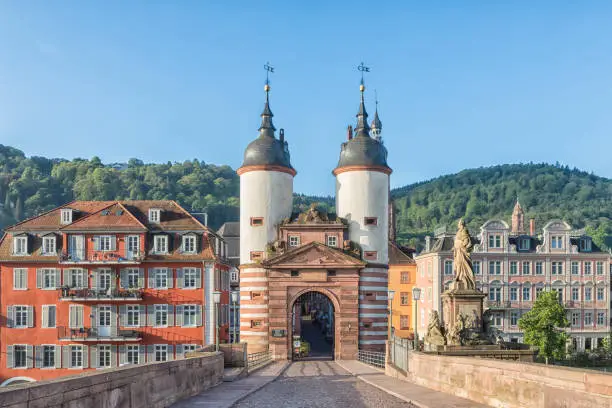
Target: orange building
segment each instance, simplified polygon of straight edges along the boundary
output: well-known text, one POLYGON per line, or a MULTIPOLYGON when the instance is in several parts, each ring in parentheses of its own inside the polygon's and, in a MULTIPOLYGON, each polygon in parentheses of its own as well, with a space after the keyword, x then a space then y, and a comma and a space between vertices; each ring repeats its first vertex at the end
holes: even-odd
POLYGON ((215 312, 219 318, 219 339, 226 342, 229 317, 229 264, 225 259, 227 248, 222 238, 173 201, 129 201, 93 202, 75 201, 10 227, 0 242, 0 299, 2 319, 0 323, 0 384, 5 385, 18 381, 32 381, 77 374, 87 370, 181 358, 185 352, 216 341, 215 312), (221 291, 221 303, 215 308, 213 292, 221 291))
POLYGON ((392 329, 396 336, 404 338, 412 338, 414 331, 412 290, 416 279, 416 266, 415 262, 411 256, 394 243, 390 241, 389 246, 389 290, 394 290, 394 299, 390 302, 392 305, 392 329))

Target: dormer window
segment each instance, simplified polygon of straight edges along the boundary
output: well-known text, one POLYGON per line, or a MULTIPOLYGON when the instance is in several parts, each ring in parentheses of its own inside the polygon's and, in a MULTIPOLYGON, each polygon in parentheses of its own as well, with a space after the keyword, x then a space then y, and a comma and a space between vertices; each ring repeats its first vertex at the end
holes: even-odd
POLYGON ((291 247, 296 247, 300 245, 300 236, 296 235, 290 235, 288 238, 290 248, 291 247))
POLYGON ((152 223, 160 223, 161 219, 161 209, 152 208, 150 209, 149 210, 149 222, 152 223))
POLYGON ((67 225, 72 223, 73 219, 73 210, 68 208, 63 208, 65 209, 61 209, 61 224, 63 225, 67 225))
POLYGON ((522 250, 529 250, 530 248, 530 239, 528 238, 521 238, 519 241, 519 249, 522 250))
POLYGON ((182 252, 187 253, 195 253, 196 251, 196 236, 194 235, 186 235, 182 237, 182 252))
POLYGON ((164 254, 168 253, 168 237, 164 235, 158 235, 154 237, 154 253, 160 254, 164 254))
POLYGON ((28 255, 28 240, 27 236, 20 236, 18 237, 14 237, 13 246, 13 255, 28 255))
POLYGON ((551 239, 551 248, 554 249, 562 249, 563 247, 563 237, 561 236, 552 236, 551 239))
POLYGON ((489 235, 489 248, 500 248, 502 247, 501 242, 501 235, 497 235, 491 234, 493 235, 489 235))
POLYGON ((44 238, 43 236, 42 254, 45 255, 56 255, 56 237, 54 236, 45 236, 44 238))
POLYGON ((580 241, 580 251, 583 252, 590 252, 592 249, 592 243, 590 238, 581 238, 580 241))

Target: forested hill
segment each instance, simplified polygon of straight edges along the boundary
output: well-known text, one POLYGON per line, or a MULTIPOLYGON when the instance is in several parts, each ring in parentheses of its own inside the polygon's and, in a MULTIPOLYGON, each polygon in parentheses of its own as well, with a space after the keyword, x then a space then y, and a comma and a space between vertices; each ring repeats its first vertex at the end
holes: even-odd
MULTIPOLYGON (((13 147, 0 145, 0 228, 73 200, 156 199, 174 199, 190 211, 208 212, 211 227, 216 228, 224 222, 237 220, 239 212, 239 180, 233 168, 205 163, 196 159, 180 163, 146 164, 135 158, 124 164, 103 164, 99 158, 70 160, 28 156, 13 147)), ((526 211, 526 218, 534 217, 539 226, 552 217, 565 219, 576 227, 590 226, 600 227, 596 233, 602 236, 611 230, 612 194, 612 180, 565 167, 542 164, 519 164, 473 169, 392 190, 398 223, 398 237, 404 243, 414 245, 417 240, 440 224, 451 224, 464 215, 473 233, 477 232, 480 225, 489 218, 502 218, 508 221, 517 196, 526 211)), ((295 194, 295 211, 303 210, 312 202, 319 202, 325 209, 333 211, 333 197, 316 197, 295 194)))

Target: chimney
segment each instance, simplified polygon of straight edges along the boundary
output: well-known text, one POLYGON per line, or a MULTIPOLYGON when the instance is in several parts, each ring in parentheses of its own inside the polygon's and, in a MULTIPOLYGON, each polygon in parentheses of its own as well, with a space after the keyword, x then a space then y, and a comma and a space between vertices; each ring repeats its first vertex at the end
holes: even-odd
POLYGON ((429 236, 425 236, 425 252, 429 252, 431 249, 431 237, 429 236))
POLYGON ((536 219, 532 218, 530 220, 530 236, 535 236, 535 220, 536 219))
POLYGON ((349 125, 347 131, 347 140, 352 140, 353 134, 353 129, 351 125, 349 125))

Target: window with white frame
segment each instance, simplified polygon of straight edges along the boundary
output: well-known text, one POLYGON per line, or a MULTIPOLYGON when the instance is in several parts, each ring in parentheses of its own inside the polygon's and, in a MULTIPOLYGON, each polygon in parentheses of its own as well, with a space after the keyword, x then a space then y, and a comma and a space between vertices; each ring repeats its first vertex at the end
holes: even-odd
POLYGON ((591 275, 592 273, 592 262, 588 261, 586 262, 584 262, 584 275, 591 275))
POLYGON ((512 326, 516 326, 518 323, 519 316, 518 312, 513 311, 510 315, 510 325, 512 326))
POLYGON ((13 242, 13 254, 16 255, 27 255, 28 253, 28 244, 27 246, 28 241, 27 237, 14 237, 13 242))
POLYGON ((522 275, 530 275, 531 271, 530 266, 531 268, 531 263, 527 261, 523 261, 525 262, 522 262, 522 275))
POLYGON ((518 273, 518 262, 514 261, 511 261, 510 264, 510 275, 517 275, 518 273))
POLYGON ((27 272, 28 272, 27 268, 14 268, 13 271, 13 289, 16 290, 25 290, 28 288, 27 285, 27 272))
POLYGON ((531 287, 523 287, 522 290, 522 300, 525 301, 531 301, 531 287))
POLYGON ((197 278, 198 272, 197 268, 184 268, 183 271, 183 288, 188 289, 192 289, 197 287, 197 278))
POLYGON ((126 346, 126 364, 138 364, 140 363, 139 358, 139 346, 137 345, 130 345, 126 346))
POLYGON ((500 301, 501 299, 501 288, 499 287, 490 287, 489 290, 489 300, 492 301, 500 301))
POLYGON ((535 294, 535 299, 539 298, 539 297, 543 292, 544 288, 542 287, 536 287, 535 294))
POLYGON ((69 351, 70 349, 70 368, 82 368, 83 366, 83 347, 79 345, 71 345, 69 351))
POLYGON ((337 237, 334 235, 330 235, 328 236, 327 237, 327 245, 331 247, 337 247, 337 237))
POLYGON ((604 273, 604 264, 602 261, 598 261, 596 264, 596 271, 597 275, 603 275, 604 273))
POLYGON ((604 301, 605 299, 605 291, 603 287, 598 287, 597 290, 597 301, 604 301))
POLYGON ((57 309, 56 305, 42 305, 42 328, 56 328, 56 322, 57 318, 56 313, 57 313, 57 309))
POLYGON ((579 301, 579 289, 578 287, 574 287, 571 289, 571 293, 572 301, 579 301))
POLYGON ((587 238, 583 238, 581 239, 580 240, 580 251, 586 252, 590 252, 592 249, 592 243, 591 239, 587 238))
POLYGON ((489 261, 489 274, 492 275, 501 275, 501 261, 489 261))
MULTIPOLYGON (((86 281, 86 276, 84 271, 80 269, 70 269, 68 272, 68 277, 71 287, 76 288, 86 288, 88 285, 86 281)), ((68 284, 65 281, 64 284, 68 284)))
POLYGON ((492 314, 492 319, 491 321, 493 326, 500 327, 502 326, 503 318, 503 314, 498 312, 492 314))
POLYGON ((140 324, 140 305, 127 305, 126 308, 126 326, 133 327, 138 327, 140 324))
POLYGON ((563 247, 563 236, 552 236, 551 239, 551 248, 554 249, 562 249, 563 247))
POLYGON ((558 288, 552 288, 552 291, 557 293, 557 298, 559 302, 563 302, 563 293, 564 289, 562 288, 556 287, 558 288))
POLYGON ((196 236, 192 235, 186 235, 182 237, 182 251, 186 253, 196 253, 196 236))
POLYGON ((98 348, 98 367, 101 368, 106 368, 111 367, 111 346, 109 345, 99 345, 98 348))
POLYGON ((158 327, 166 327, 168 324, 168 307, 167 303, 162 305, 154 305, 154 316, 155 318, 154 325, 158 327))
POLYGON ((44 289, 56 289, 56 286, 57 288, 59 282, 56 281, 56 270, 54 269, 42 269, 40 270, 41 278, 41 288, 44 289))
POLYGON ((42 255, 56 255, 56 237, 54 236, 45 236, 44 238, 43 236, 42 247, 42 255))
POLYGON ((164 254, 168 253, 168 237, 165 235, 156 235, 154 238, 154 252, 158 254, 164 254))
POLYGON ((501 242, 501 235, 495 235, 491 234, 490 236, 489 234, 489 248, 500 248, 502 247, 501 242))
POLYGON ((530 239, 528 238, 523 238, 519 240, 519 249, 522 250, 529 250, 530 248, 530 239))
POLYGON ((518 288, 516 287, 511 287, 510 290, 510 301, 518 301, 518 288))
POLYGON ((140 273, 139 269, 135 268, 131 268, 126 271, 127 284, 127 288, 139 288, 140 286, 139 280, 140 274, 140 273))
POLYGON ((193 344, 184 344, 183 347, 183 353, 191 352, 195 351, 198 346, 199 345, 193 344))
POLYGON ((574 275, 579 275, 580 270, 579 267, 579 262, 573 261, 571 263, 571 274, 574 275))
POLYGON ((233 282, 237 282, 238 280, 238 272, 234 270, 231 273, 231 279, 233 282))
POLYGON ((288 238, 290 247, 296 247, 300 245, 300 237, 297 235, 290 235, 288 238))
POLYGON ((55 354, 56 346, 54 345, 43 345, 42 348, 42 367, 45 368, 55 368, 55 354))
POLYGON ((169 287, 168 282, 169 278, 168 274, 169 270, 164 268, 157 268, 159 269, 154 269, 154 287, 157 289, 166 289, 169 287))
POLYGON ((542 275, 543 273, 543 262, 539 261, 535 263, 535 274, 538 275, 542 275))
POLYGON ((129 255, 135 255, 140 253, 140 239, 138 235, 132 235, 126 237, 127 247, 127 251, 129 255))
POLYGON ((553 261, 552 263, 551 261, 552 270, 552 274, 555 275, 559 275, 563 274, 563 263, 559 261, 553 261))
POLYGON ((444 263, 444 274, 447 275, 452 275, 453 273, 453 261, 450 260, 446 260, 444 263))
POLYGON ((592 301, 592 288, 590 287, 585 287, 584 290, 584 300, 589 302, 592 301))
POLYGON ((18 328, 24 328, 28 327, 28 316, 29 306, 25 306, 19 305, 21 306, 14 306, 14 323, 13 327, 18 328))
POLYGON ((112 237, 110 236, 99 236, 98 239, 98 250, 101 251, 111 251, 112 249, 112 237))
POLYGON ((597 325, 600 326, 605 325, 605 312, 598 312, 597 315, 597 325))
POLYGON ((580 313, 578 312, 572 312, 571 315, 571 325, 574 326, 579 326, 580 324, 580 313))
POLYGON ((159 209, 155 209, 151 208, 153 209, 149 209, 149 222, 154 223, 159 223, 161 219, 161 210, 159 209))
POLYGON ((155 345, 155 361, 158 362, 164 362, 168 360, 168 349, 167 345, 155 345))
POLYGON ((481 273, 481 262, 479 261, 474 261, 473 264, 473 270, 475 275, 480 275, 481 273))
POLYGON ((197 305, 184 305, 183 308, 183 326, 197 326, 197 319, 196 321, 197 313, 197 305))
POLYGON ((585 326, 588 325, 592 325, 593 323, 593 316, 592 312, 585 312, 584 315, 584 322, 585 326))
POLYGON ((73 215, 73 210, 71 209, 61 209, 61 223, 62 225, 66 225, 72 223, 73 215))
POLYGON ((27 345, 13 345, 13 368, 27 368, 27 345))

